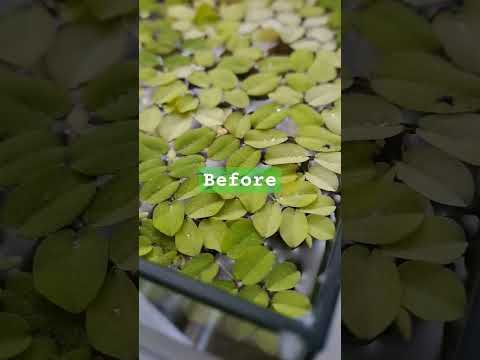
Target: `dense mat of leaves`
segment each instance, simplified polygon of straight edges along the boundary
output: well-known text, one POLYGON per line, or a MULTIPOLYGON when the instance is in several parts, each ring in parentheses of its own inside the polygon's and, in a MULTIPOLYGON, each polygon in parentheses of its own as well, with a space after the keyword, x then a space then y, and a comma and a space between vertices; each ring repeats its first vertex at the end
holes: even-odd
POLYGON ((171 267, 185 274, 288 316, 303 316, 310 310, 309 293, 301 290, 303 263, 293 259, 293 249, 319 247, 314 244, 332 240, 335 235, 335 213, 340 170, 340 57, 339 42, 340 6, 338 1, 285 0, 265 1, 202 1, 159 2, 141 1, 140 40, 140 173, 141 195, 140 256, 158 265, 171 267), (281 171, 282 191, 274 194, 258 193, 229 194, 200 192, 196 170, 204 166, 248 167, 273 166, 281 171))
POLYGON ((128 56, 129 29, 137 24, 136 3, 128 1, 38 1, 3 2, 0 20, 0 196, 0 359, 20 359, 25 360, 54 359, 135 359, 138 355, 138 293, 135 276, 137 269, 137 172, 138 64, 128 56))
POLYGON ((406 340, 412 336, 412 319, 416 317, 424 320, 447 321, 458 320, 464 316, 467 295, 458 270, 463 268, 467 239, 479 232, 468 219, 479 219, 475 214, 478 198, 474 177, 478 177, 479 153, 477 144, 480 127, 480 82, 478 63, 473 61, 479 50, 468 42, 478 34, 474 28, 479 18, 477 1, 466 1, 462 7, 449 6, 448 2, 430 1, 426 4, 416 1, 389 1, 364 1, 348 19, 348 28, 370 44, 375 51, 376 66, 365 60, 363 52, 353 49, 350 55, 359 59, 356 65, 346 69, 343 79, 345 112, 343 158, 343 211, 346 245, 342 260, 343 322, 353 335, 364 340, 372 340, 393 324, 406 340))

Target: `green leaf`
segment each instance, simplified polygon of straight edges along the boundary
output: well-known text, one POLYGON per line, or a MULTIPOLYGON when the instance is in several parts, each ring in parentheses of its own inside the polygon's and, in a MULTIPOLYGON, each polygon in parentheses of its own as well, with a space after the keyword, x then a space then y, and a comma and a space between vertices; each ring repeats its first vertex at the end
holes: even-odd
POLYGON ((246 210, 250 213, 254 213, 256 212, 263 207, 266 202, 268 193, 242 193, 244 194, 239 194, 238 197, 241 203, 246 210))
POLYGON ((472 174, 464 164, 444 153, 434 148, 428 147, 414 148, 407 151, 404 155, 404 162, 400 162, 396 164, 398 178, 417 191, 432 200, 448 205, 464 207, 470 205, 474 197, 474 182, 472 174))
POLYGON ((297 181, 284 184, 283 183, 281 192, 276 195, 278 201, 281 205, 295 207, 304 207, 309 205, 313 203, 317 198, 317 189, 313 185, 308 182, 301 180, 297 181))
POLYGON ((194 52, 194 62, 199 65, 204 67, 208 67, 212 66, 215 62, 215 57, 212 51, 208 49, 206 50, 198 50, 194 52))
POLYGON ((139 133, 139 159, 142 161, 147 160, 153 158, 158 158, 167 153, 169 148, 167 143, 162 137, 152 136, 141 133, 139 133))
POLYGON ((227 252, 227 256, 233 259, 237 259, 244 254, 245 250, 251 247, 261 245, 263 240, 260 236, 256 231, 251 221, 245 218, 241 218, 229 225, 230 235, 225 242, 225 249, 227 252))
POLYGON ((202 88, 208 88, 211 84, 210 77, 204 72, 200 71, 196 71, 191 74, 187 77, 187 81, 195 86, 202 88))
POLYGON ((254 64, 254 60, 247 57, 239 55, 233 56, 223 56, 221 60, 218 65, 218 68, 224 68, 229 70, 236 74, 243 74, 248 72, 252 68, 254 64))
POLYGON ((92 112, 95 112, 96 116, 104 121, 117 121, 137 118, 138 114, 138 93, 136 88, 137 84, 138 70, 138 63, 133 61, 124 61, 110 66, 91 81, 81 90, 81 98, 87 109, 92 112))
POLYGON ((480 100, 476 95, 480 88, 480 77, 459 70, 446 60, 439 56, 420 52, 407 52, 395 54, 385 57, 384 61, 377 69, 371 84, 374 91, 390 102, 412 110, 437 113, 454 113, 475 111, 480 109, 480 100))
POLYGON ((176 233, 175 238, 175 244, 178 251, 185 255, 194 256, 199 254, 202 248, 204 240, 201 233, 194 222, 190 218, 186 218, 180 230, 176 233))
POLYGON ((437 50, 440 46, 438 39, 435 36, 430 25, 426 19, 415 12, 413 7, 408 7, 403 4, 390 0, 373 4, 357 14, 353 20, 355 26, 363 36, 367 37, 374 45, 387 53, 404 50, 419 50, 432 51, 437 50))
POLYGON ((223 93, 221 89, 214 87, 207 89, 201 89, 199 92, 199 97, 201 105, 207 108, 215 108, 221 103, 223 99, 223 93))
POLYGON ((84 181, 65 168, 61 167, 47 169, 40 174, 29 179, 10 193, 1 211, 0 221, 5 227, 13 228, 21 234, 29 238, 35 238, 47 235, 56 231, 69 224, 83 212, 95 193, 95 185, 84 181))
POLYGON ((253 96, 258 96, 265 95, 269 93, 274 90, 278 85, 280 81, 280 77, 270 73, 258 73, 250 76, 242 82, 242 87, 248 95, 253 96))
POLYGON ((279 104, 273 103, 268 103, 257 108, 254 113, 250 114, 249 116, 252 126, 258 130, 264 130, 273 128, 284 120, 288 115, 288 111, 282 108, 279 104))
POLYGON ((179 153, 185 155, 191 155, 199 152, 205 149, 211 144, 215 137, 215 133, 211 130, 207 128, 191 129, 179 137, 175 141, 175 150, 179 153))
POLYGON ((29 334, 30 330, 28 324, 23 318, 17 315, 4 312, 0 312, 0 321, 3 325, 0 329, 0 359, 10 359, 22 353, 29 347, 32 342, 32 336, 29 334))
MULTIPOLYGON (((177 70, 187 66, 191 64, 191 60, 190 57, 182 55, 183 54, 173 54, 166 56, 163 58, 163 62, 164 70, 171 71, 177 70)), ((173 98, 169 98, 168 102, 175 98, 180 94, 178 93, 174 93, 176 94, 170 94, 174 97, 173 98)), ((179 86, 178 88, 175 88, 175 90, 183 89, 184 88, 179 86)), ((184 93, 184 90, 181 90, 181 93, 184 93)), ((163 92, 168 96, 169 96, 168 93, 163 92)))
POLYGON ((303 73, 292 73, 287 75, 286 74, 285 79, 288 85, 294 90, 298 92, 304 92, 308 90, 315 85, 314 81, 307 75, 303 73))
POLYGON ((224 252, 225 248, 224 243, 226 238, 229 234, 229 230, 227 226, 223 221, 212 219, 205 219, 200 222, 199 227, 200 232, 204 240, 204 247, 208 249, 215 250, 219 252, 224 252))
POLYGON ((180 255, 178 255, 177 251, 173 250, 170 250, 165 252, 159 247, 153 247, 152 251, 145 257, 148 261, 161 266, 169 266, 173 264, 180 255))
POLYGON ((212 254, 205 253, 195 256, 185 264, 181 271, 185 275, 207 282, 211 282, 218 272, 219 268, 218 264, 215 263, 215 260, 212 254))
POLYGON ((265 238, 267 238, 271 236, 277 232, 280 226, 282 220, 281 209, 280 205, 275 202, 268 201, 264 206, 251 217, 254 226, 258 233, 265 238))
POLYGON ((298 104, 288 109, 288 115, 290 116, 297 126, 308 126, 315 125, 322 126, 324 121, 320 113, 311 107, 305 104, 298 104))
POLYGON ((464 231, 455 221, 448 218, 437 216, 427 216, 419 229, 409 237, 394 244, 382 247, 382 253, 387 255, 410 260, 417 260, 441 264, 447 264, 453 262, 462 255, 465 251, 467 244, 464 231))
POLYGON ((89 175, 98 175, 111 174, 119 170, 132 166, 136 166, 138 162, 138 126, 136 121, 123 121, 117 123, 96 127, 84 133, 72 142, 70 146, 70 154, 72 161, 72 167, 79 172, 89 175))
POLYGON ((352 94, 343 96, 342 100, 345 111, 344 122, 342 130, 342 141, 374 140, 383 139, 394 136, 402 132, 404 128, 402 124, 403 119, 401 111, 395 106, 389 103, 380 97, 376 96, 361 94, 352 94))
POLYGON ((318 240, 332 240, 335 236, 335 225, 330 218, 318 215, 312 214, 313 215, 308 215, 307 219, 309 227, 309 234, 314 238, 318 240))
POLYGON ((199 194, 201 190, 199 184, 197 175, 193 175, 185 180, 180 186, 176 192, 174 196, 175 200, 185 200, 193 197, 199 194))
POLYGON ((470 164, 480 166, 480 149, 476 146, 477 142, 475 135, 480 132, 480 117, 475 114, 459 114, 457 115, 432 115, 426 116, 420 119, 418 128, 416 134, 434 146, 444 151, 454 157, 470 164))
POLYGON ((152 106, 140 112, 139 123, 139 129, 147 133, 153 133, 162 120, 162 114, 157 106, 152 106))
POLYGON ((282 213, 282 221, 280 227, 280 234, 282 238, 287 245, 292 248, 299 247, 306 238, 308 234, 309 226, 305 214, 295 210, 291 208, 285 208, 282 213))
POLYGON ((309 152, 300 146, 295 144, 289 143, 284 143, 286 144, 281 144, 270 147, 266 150, 265 157, 265 163, 271 165, 287 164, 296 163, 301 163, 309 159, 309 152))
POLYGON ((268 97, 273 101, 279 104, 291 106, 297 104, 303 100, 303 96, 302 93, 296 91, 289 87, 285 86, 280 86, 273 92, 269 93, 268 97))
POLYGON ((141 239, 138 235, 138 219, 134 218, 121 224, 114 229, 109 243, 110 245, 110 258, 117 267, 125 271, 137 271, 138 267, 138 254, 140 246, 140 241, 137 241, 137 238, 141 239))
POLYGON ((355 336, 361 339, 370 340, 382 333, 395 319, 400 310, 402 290, 398 271, 392 259, 382 256, 375 252, 370 253, 367 248, 360 246, 352 246, 342 253, 342 321, 355 336))
POLYGON ((153 223, 154 227, 163 233, 169 236, 174 236, 180 229, 183 223, 185 210, 182 202, 176 201, 170 204, 166 203, 162 203, 156 206, 154 210, 153 217, 153 223))
POLYGON ((241 116, 241 113, 237 113, 233 112, 226 120, 225 123, 225 127, 231 134, 240 139, 244 137, 246 133, 251 127, 251 121, 250 116, 246 115, 247 116, 241 116))
POLYGON ((339 99, 341 95, 341 89, 340 85, 337 81, 336 83, 330 83, 319 85, 308 90, 305 94, 305 101, 313 107, 317 107, 324 106, 335 101, 339 99))
POLYGON ((225 113, 223 109, 219 108, 207 109, 209 108, 201 108, 195 113, 194 118, 202 125, 215 130, 215 129, 224 124, 225 119, 225 113))
POLYGON ((102 286, 107 271, 108 257, 108 241, 91 231, 85 232, 76 237, 74 231, 64 230, 49 237, 41 243, 35 255, 33 267, 34 282, 36 290, 56 305, 72 313, 81 313, 94 300, 102 286))
POLYGON ((222 280, 216 279, 212 281, 212 285, 216 287, 233 295, 237 295, 238 291, 238 290, 234 281, 228 280, 222 280))
POLYGON ((300 49, 292 52, 289 57, 290 57, 290 63, 293 69, 298 72, 301 73, 307 71, 307 70, 312 64, 314 60, 314 56, 313 52, 306 50, 300 49))
POLYGON ((282 262, 284 263, 277 264, 272 271, 265 280, 265 284, 268 291, 274 292, 288 290, 294 288, 300 280, 302 274, 297 269, 294 263, 288 262, 282 262))
POLYGON ((176 191, 180 185, 180 181, 176 181, 172 178, 163 174, 154 177, 150 180, 144 184, 140 191, 140 200, 148 203, 153 205, 160 203, 170 198, 176 191))
POLYGON ((337 76, 337 72, 335 67, 333 63, 329 59, 325 57, 325 55, 321 56, 317 55, 317 57, 313 63, 309 68, 306 74, 310 79, 318 83, 323 83, 328 82, 334 80, 337 76))
MULTIPOLYGON (((257 47, 245 47, 243 48, 238 48, 234 49, 234 56, 237 57, 244 57, 249 59, 250 60, 255 61, 263 57, 264 55, 263 50, 257 47)), ((233 69, 231 70, 235 72, 233 69)))
POLYGON ((228 134, 216 138, 214 142, 209 146, 207 155, 209 159, 220 161, 225 160, 234 152, 239 149, 240 145, 240 141, 233 136, 228 134))
POLYGON ((229 200, 226 200, 224 205, 220 211, 213 217, 213 219, 230 221, 239 219, 243 217, 247 212, 243 206, 239 199, 233 199, 229 200))
POLYGON ((196 175, 198 168, 205 166, 205 160, 203 156, 199 155, 187 155, 189 156, 179 157, 168 167, 170 177, 171 176, 177 178, 190 177, 196 175))
MULTIPOLYGON (((158 72, 154 69, 149 67, 145 68, 141 68, 139 78, 141 82, 148 86, 161 86, 170 84, 177 80, 177 75, 173 72, 158 72)), ((155 55, 153 55, 154 60, 152 66, 157 66, 157 60, 155 55)), ((140 53, 140 57, 142 56, 140 53)))
POLYGON ((327 169, 320 165, 313 165, 309 167, 309 171, 304 174, 307 180, 316 186, 320 189, 334 192, 338 190, 339 186, 339 181, 337 175, 333 172, 327 169))
POLYGON ((341 152, 333 152, 331 153, 320 153, 316 154, 314 161, 318 164, 327 169, 334 172, 335 173, 340 174, 341 172, 341 152))
POLYGON ((343 197, 350 200, 342 205, 342 214, 344 221, 345 239, 368 244, 392 244, 409 236, 420 227, 424 219, 424 213, 426 209, 425 199, 402 183, 370 182, 362 184, 357 184, 343 189, 343 197))
POLYGON ((196 10, 195 15, 193 19, 193 22, 197 25, 203 25, 208 24, 214 22, 215 22, 220 19, 219 18, 218 14, 215 8, 210 5, 206 3, 202 3, 196 10))
POLYGON ((232 89, 234 90, 226 91, 224 95, 225 99, 226 102, 235 107, 240 108, 246 108, 250 104, 250 100, 248 96, 243 90, 239 89, 232 89))
POLYGON ((283 184, 287 184, 294 181, 298 179, 298 175, 297 172, 298 168, 298 164, 282 164, 284 165, 279 165, 273 166, 274 169, 278 169, 282 175, 279 181, 283 184))
POLYGON ((324 216, 328 216, 335 211, 336 207, 334 200, 329 196, 324 195, 319 193, 315 201, 309 205, 298 209, 298 211, 324 216))
POLYGON ((104 354, 120 359, 130 359, 138 356, 138 291, 134 284, 124 272, 119 270, 112 270, 108 276, 103 287, 95 300, 89 307, 86 314, 86 328, 90 344, 97 350, 104 354))
POLYGON ((250 241, 260 245, 262 239, 255 229, 252 222, 245 218, 241 218, 228 224, 230 231, 230 236, 229 240, 231 245, 235 245, 244 240, 253 240, 250 241))
POLYGON ((59 166, 65 162, 65 147, 61 146, 51 146, 44 149, 39 149, 38 151, 32 152, 11 161, 0 167, 0 186, 5 187, 19 184, 26 180, 26 173, 30 175, 35 175, 43 171, 46 167, 59 166))
POLYGON ((107 27, 99 25, 87 24, 75 24, 70 26, 62 27, 55 38, 53 45, 47 55, 47 63, 48 69, 55 81, 60 84, 69 88, 73 88, 92 79, 112 64, 117 62, 122 58, 126 51, 126 35, 122 24, 107 27))
POLYGON ((245 145, 239 149, 234 152, 227 160, 226 167, 255 168, 259 162, 261 157, 261 152, 247 145, 245 145))
POLYGON ((238 294, 239 297, 255 304, 261 307, 267 307, 270 301, 267 292, 257 285, 250 285, 242 288, 238 294))
POLYGON ((237 280, 241 281, 243 285, 253 285, 258 283, 264 279, 269 274, 273 267, 275 262, 275 255, 266 248, 262 246, 252 246, 245 250, 242 256, 238 258, 234 265, 233 270, 234 275, 237 280))
POLYGON ((162 118, 156 130, 158 134, 168 141, 172 141, 180 136, 190 130, 193 122, 193 119, 191 115, 185 115, 171 114, 162 118))
POLYGON ((274 129, 269 130, 249 130, 245 135, 244 140, 246 144, 259 149, 265 148, 276 145, 280 144, 288 140, 287 134, 282 131, 274 129))
MULTIPOLYGON (((66 90, 49 80, 9 70, 4 67, 0 69, 0 93, 3 94, 2 105, 8 107, 6 113, 11 116, 14 115, 19 116, 19 120, 34 121, 30 116, 36 116, 40 121, 45 119, 45 115, 57 118, 68 113, 71 107, 71 101, 67 94, 66 90)), ((42 125, 36 122, 31 125, 42 125)), ((3 121, 9 121, 7 118, 3 121)), ((51 123, 51 120, 45 123, 51 123)))
POLYGON ((23 67, 29 67, 35 64, 48 50, 55 35, 55 22, 46 9, 38 3, 28 7, 22 7, 12 12, 5 12, 0 19, 0 46, 2 50, 0 57, 3 61, 23 67), (21 24, 29 24, 29 26, 21 26, 21 24), (11 41, 14 37, 15 41, 11 41))
POLYGON ((60 144, 59 139, 52 132, 47 129, 39 129, 37 130, 29 131, 7 138, 0 143, 0 164, 4 165, 26 155, 40 151, 43 149, 50 148, 60 144))
POLYGON ((334 107, 330 109, 327 109, 322 112, 322 116, 324 120, 325 124, 325 125, 329 130, 338 135, 342 135, 341 114, 341 100, 338 100, 334 105, 334 107))
POLYGON ((307 314, 311 309, 311 304, 309 299, 305 295, 295 291, 288 290, 286 291, 282 291, 275 293, 272 299, 272 308, 279 313, 286 316, 291 317, 300 317, 307 314))
POLYGON ((187 201, 185 207, 185 211, 188 216, 193 219, 205 218, 213 216, 217 214, 221 209, 224 205, 225 201, 216 194, 212 193, 203 192, 187 201))
POLYGON ((136 216, 138 205, 138 191, 135 185, 137 182, 137 173, 130 171, 121 173, 110 181, 98 191, 91 204, 84 215, 86 222, 93 227, 98 227, 109 226, 136 216))
POLYGON ((172 102, 178 98, 187 94, 188 90, 187 86, 181 81, 176 81, 174 83, 156 88, 156 89, 153 95, 153 99, 155 103, 160 105, 172 102))
POLYGON ((304 147, 311 150, 323 152, 328 152, 339 151, 341 147, 341 137, 338 135, 331 132, 325 128, 318 126, 303 126, 297 129, 295 138, 295 142, 304 147))
POLYGON ((229 90, 235 88, 238 82, 238 80, 234 73, 229 70, 222 68, 216 68, 208 73, 210 80, 214 87, 224 90, 229 90))
POLYGON ((139 240, 138 249, 139 256, 144 256, 152 252, 153 248, 153 245, 150 239, 144 236, 139 236, 139 240))
POLYGON ((180 113, 184 113, 195 110, 198 106, 199 104, 199 100, 191 95, 186 95, 179 98, 177 98, 175 102, 175 106, 176 110, 180 113))
POLYGON ((462 283, 455 273, 442 266, 438 265, 414 261, 410 261, 402 264, 399 268, 400 277, 403 290, 402 305, 415 315, 422 319, 429 321, 452 321, 457 320, 463 317, 465 313, 466 301, 466 293, 462 283))

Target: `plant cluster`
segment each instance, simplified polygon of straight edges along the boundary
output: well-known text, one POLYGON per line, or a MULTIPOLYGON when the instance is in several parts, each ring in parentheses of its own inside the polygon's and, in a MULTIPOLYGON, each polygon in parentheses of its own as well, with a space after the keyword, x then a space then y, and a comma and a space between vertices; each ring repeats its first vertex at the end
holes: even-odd
POLYGON ((301 267, 292 257, 293 249, 315 246, 314 242, 332 240, 335 235, 335 194, 339 189, 340 157, 340 53, 339 48, 340 5, 338 1, 290 0, 212 1, 203 0, 159 3, 155 1, 141 1, 140 40, 140 159, 139 172, 141 207, 139 255, 156 264, 176 269, 182 273, 285 315, 296 317, 305 315, 311 307, 308 295, 295 289, 302 279, 301 267), (200 191, 196 170, 205 166, 247 167, 272 166, 281 170, 282 191, 278 193, 212 193, 200 191), (290 249, 288 257, 278 255, 278 245, 290 249))
POLYGON ((134 61, 127 61, 129 28, 136 25, 136 4, 129 1, 86 1, 38 2, 7 2, 1 5, 13 8, 0 16, 0 185, 1 189, 0 220, 2 227, 0 246, 0 359, 41 360, 135 359, 138 355, 138 293, 135 276, 137 265, 137 186, 138 64, 134 61))
POLYGON ((467 293, 456 269, 463 263, 463 256, 468 244, 467 235, 463 228, 464 220, 475 213, 476 194, 474 176, 480 164, 478 137, 480 133, 480 70, 475 42, 479 17, 478 1, 466 1, 464 7, 434 7, 415 1, 388 1, 366 1, 348 17, 348 29, 369 42, 376 53, 376 64, 366 61, 361 52, 352 51, 349 55, 359 60, 356 65, 364 65, 344 69, 344 90, 343 99, 345 118, 343 129, 343 214, 346 242, 342 258, 342 319, 349 331, 358 338, 371 341, 393 324, 407 340, 412 336, 412 318, 434 321, 453 321, 464 317, 467 293))

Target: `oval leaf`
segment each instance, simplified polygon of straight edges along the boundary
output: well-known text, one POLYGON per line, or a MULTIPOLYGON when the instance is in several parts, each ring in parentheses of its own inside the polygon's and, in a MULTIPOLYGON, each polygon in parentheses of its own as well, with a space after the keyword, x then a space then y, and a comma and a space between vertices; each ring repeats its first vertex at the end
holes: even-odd
POLYGON ((285 243, 290 247, 294 248, 300 245, 307 237, 309 228, 307 218, 304 213, 302 213, 291 208, 285 208, 282 213, 282 221, 280 227, 280 234, 285 243))
POLYGON ((343 252, 342 259, 342 320, 349 330, 358 338, 369 340, 374 338, 384 331, 395 319, 400 309, 402 292, 399 274, 393 261, 374 252, 370 253, 367 248, 360 246, 353 246, 343 252))
POLYGON ((49 237, 42 242, 35 255, 33 269, 35 288, 45 297, 58 306, 72 313, 79 313, 85 310, 90 303, 95 299, 103 283, 107 271, 108 253, 108 242, 92 232, 81 233, 77 239, 71 230, 64 230, 49 237))
POLYGON ((462 318, 464 315, 466 303, 466 295, 464 287, 462 283, 455 273, 442 266, 420 262, 410 261, 402 264, 399 268, 400 275, 403 291, 402 305, 415 315, 425 320, 432 321, 453 321, 462 318))
POLYGON ((123 271, 117 270, 112 270, 108 276, 103 287, 95 300, 89 307, 86 314, 86 328, 89 341, 96 350, 113 357, 121 359, 131 359, 138 356, 138 291, 135 285, 123 271))
POLYGON ((238 258, 234 265, 233 271, 235 278, 242 282, 245 285, 253 285, 258 283, 264 279, 269 274, 273 267, 275 262, 275 255, 265 247, 261 246, 254 246, 245 250, 242 256, 238 258))

